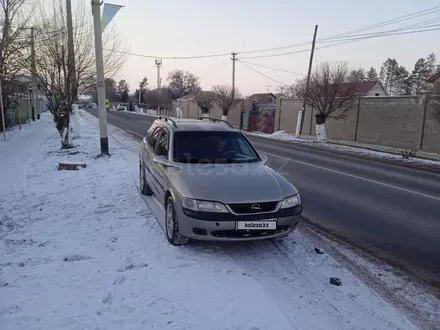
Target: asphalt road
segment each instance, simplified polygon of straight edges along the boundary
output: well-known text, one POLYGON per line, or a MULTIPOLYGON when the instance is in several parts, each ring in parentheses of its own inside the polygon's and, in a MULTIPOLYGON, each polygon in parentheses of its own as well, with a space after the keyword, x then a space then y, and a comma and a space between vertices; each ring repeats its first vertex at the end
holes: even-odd
MULTIPOLYGON (((440 283, 440 175, 353 157, 279 142, 259 137, 249 136, 255 147, 269 157, 269 166, 280 172, 296 186, 300 192, 304 206, 304 215, 319 226, 357 245, 374 252, 381 257, 412 272, 425 280, 440 283)), ((108 122, 138 136, 143 136, 155 118, 126 112, 111 112, 107 112, 108 122)), ((97 115, 97 109, 90 109, 91 114, 97 115)))

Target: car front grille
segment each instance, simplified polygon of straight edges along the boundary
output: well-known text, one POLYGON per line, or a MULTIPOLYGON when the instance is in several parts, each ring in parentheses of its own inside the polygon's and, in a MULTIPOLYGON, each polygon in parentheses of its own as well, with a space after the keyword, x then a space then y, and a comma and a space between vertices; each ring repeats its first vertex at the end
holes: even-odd
POLYGON ((277 201, 274 201, 270 202, 251 203, 237 204, 229 204, 229 206, 232 210, 234 212, 237 214, 243 214, 262 213, 273 212, 276 208, 278 203, 277 201))
POLYGON ((215 231, 211 232, 211 235, 217 238, 245 238, 258 237, 262 237, 275 234, 279 234, 285 232, 289 230, 289 226, 281 226, 274 230, 261 230, 243 231, 227 230, 215 231))

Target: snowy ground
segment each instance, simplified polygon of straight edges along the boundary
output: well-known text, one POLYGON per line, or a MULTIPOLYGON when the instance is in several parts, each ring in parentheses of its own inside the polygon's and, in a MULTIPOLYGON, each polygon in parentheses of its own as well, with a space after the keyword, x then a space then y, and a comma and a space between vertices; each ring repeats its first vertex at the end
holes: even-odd
MULTIPOLYGON (((318 255, 314 249, 315 243, 328 244, 323 240, 314 241, 300 229, 282 243, 221 244, 197 243, 178 248, 168 244, 162 230, 163 209, 154 199, 141 197, 137 185, 138 143, 119 129, 109 126, 112 158, 97 158, 99 143, 97 119, 80 110, 79 125, 75 125, 78 136, 74 141, 79 147, 65 151, 60 150, 59 137, 47 112, 29 129, 19 132, 7 143, 0 144, 0 156, 2 167, 0 174, 0 302, 0 329, 222 329, 268 330, 285 329, 416 329, 425 322, 394 306, 367 285, 328 253, 318 255), (76 171, 57 171, 58 162, 64 160, 86 162, 87 168, 76 171), (329 282, 330 275, 342 278, 342 286, 332 286, 329 282)), ((434 308, 431 301, 425 302, 429 311, 434 308)))
POLYGON ((295 137, 294 135, 286 133, 285 131, 278 131, 272 134, 268 134, 256 132, 246 132, 246 134, 269 138, 283 141, 287 141, 309 145, 318 146, 324 149, 335 150, 357 154, 376 158, 381 159, 386 159, 398 161, 404 163, 413 164, 417 164, 431 167, 436 168, 440 168, 440 161, 418 158, 413 158, 405 159, 400 155, 393 154, 384 152, 367 149, 358 147, 347 146, 339 144, 331 143, 318 143, 317 141, 301 138, 295 137))

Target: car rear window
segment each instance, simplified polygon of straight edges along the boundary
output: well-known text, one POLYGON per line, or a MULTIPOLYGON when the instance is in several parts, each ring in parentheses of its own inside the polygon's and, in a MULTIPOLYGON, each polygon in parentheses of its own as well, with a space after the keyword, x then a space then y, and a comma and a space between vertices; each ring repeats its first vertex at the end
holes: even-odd
POLYGON ((239 132, 209 131, 183 131, 183 132, 174 132, 173 159, 175 162, 188 163, 249 163, 261 161, 261 159, 256 151, 243 135, 239 132))

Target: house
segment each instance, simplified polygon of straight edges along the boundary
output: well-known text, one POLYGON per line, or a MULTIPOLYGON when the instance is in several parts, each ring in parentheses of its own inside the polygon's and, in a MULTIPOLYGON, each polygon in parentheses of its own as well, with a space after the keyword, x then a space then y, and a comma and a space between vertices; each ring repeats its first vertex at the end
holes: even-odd
POLYGON ((438 72, 427 80, 427 82, 433 84, 433 86, 434 94, 439 95, 440 95, 440 71, 438 72))
POLYGON ((272 93, 257 93, 250 95, 247 99, 258 104, 275 104, 276 102, 276 96, 272 93))
MULTIPOLYGON (((351 94, 353 91, 355 95, 362 96, 370 97, 379 96, 388 96, 388 94, 381 82, 377 80, 371 81, 364 81, 349 83, 343 83, 338 85, 339 93, 344 94, 344 92, 353 89, 349 93, 351 94)), ((329 90, 331 90, 333 85, 329 85, 329 90)))

